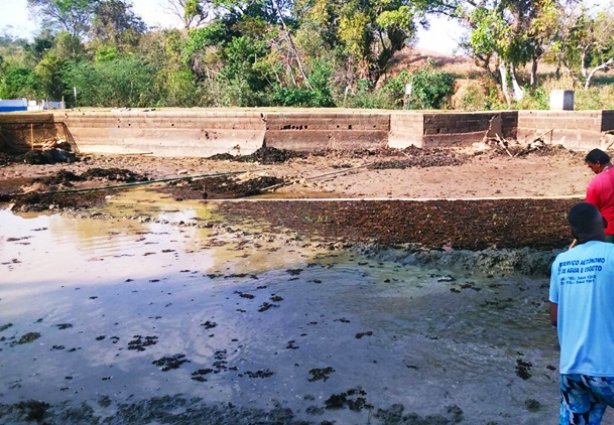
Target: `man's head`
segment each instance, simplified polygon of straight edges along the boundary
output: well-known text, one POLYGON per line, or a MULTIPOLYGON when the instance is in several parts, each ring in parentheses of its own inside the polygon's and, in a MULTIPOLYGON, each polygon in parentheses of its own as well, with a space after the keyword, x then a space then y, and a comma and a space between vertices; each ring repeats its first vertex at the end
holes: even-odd
POLYGON ((610 158, 608 154, 603 151, 599 149, 593 149, 585 156, 585 161, 588 167, 596 174, 600 173, 608 165, 610 165, 610 158))
POLYGON ((608 224, 596 207, 589 203, 583 202, 575 205, 571 208, 568 214, 568 221, 571 227, 572 235, 580 242, 584 242, 592 240, 599 240, 603 241, 605 238, 605 228, 608 224))

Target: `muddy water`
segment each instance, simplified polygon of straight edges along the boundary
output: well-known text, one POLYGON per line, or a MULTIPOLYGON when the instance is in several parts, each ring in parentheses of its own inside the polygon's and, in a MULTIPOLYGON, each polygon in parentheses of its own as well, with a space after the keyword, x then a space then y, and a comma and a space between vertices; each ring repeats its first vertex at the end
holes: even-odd
POLYGON ((547 278, 489 277, 485 274, 407 265, 367 258, 350 251, 333 251, 284 231, 269 236, 252 227, 228 228, 211 203, 176 203, 141 191, 113 197, 105 210, 90 212, 94 217, 68 217, 57 214, 21 216, 0 209, 0 423, 27 423, 32 420, 60 423, 175 423, 447 424, 554 424, 558 409, 557 340, 546 319, 547 278))

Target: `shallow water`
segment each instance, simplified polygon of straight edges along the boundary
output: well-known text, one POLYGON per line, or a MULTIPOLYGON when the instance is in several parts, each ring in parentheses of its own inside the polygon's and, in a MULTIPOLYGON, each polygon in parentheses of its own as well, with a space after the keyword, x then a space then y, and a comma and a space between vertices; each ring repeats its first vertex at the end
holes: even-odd
MULTIPOLYGON (((73 218, 56 214, 17 216, 5 209, 0 211, 0 403, 7 405, 34 398, 49 403, 56 414, 84 401, 91 408, 86 421, 112 416, 116 423, 157 423, 162 412, 193 421, 197 406, 220 406, 221 412, 239 408, 245 410, 233 417, 207 411, 213 423, 251 423, 250 414, 265 424, 270 412, 288 407, 295 420, 349 424, 384 423, 384 408, 392 424, 391 405, 403 405, 405 415, 415 414, 415 423, 522 424, 555 423, 558 410, 558 353, 554 330, 548 324, 546 312, 547 278, 495 277, 373 260, 351 252, 332 251, 283 231, 270 236, 249 225, 239 228, 225 227, 213 204, 176 202, 138 190, 112 198, 104 214, 132 219, 73 218), (118 413, 127 402, 141 406, 136 417, 118 413), (152 397, 174 396, 165 402, 152 397), (211 227, 194 224, 217 223, 211 227)), ((25 414, 5 409, 3 422, 19 423, 25 414)))

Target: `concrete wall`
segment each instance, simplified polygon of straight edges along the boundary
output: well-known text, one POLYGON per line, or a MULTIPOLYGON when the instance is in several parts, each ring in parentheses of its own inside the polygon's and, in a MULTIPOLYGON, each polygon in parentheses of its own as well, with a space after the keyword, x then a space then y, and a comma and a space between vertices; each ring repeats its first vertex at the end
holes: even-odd
POLYGON ((422 113, 418 112, 413 112, 397 111, 390 114, 390 130, 388 138, 388 146, 394 148, 402 149, 411 145, 421 147, 423 146, 424 118, 422 113))
POLYGON ((517 123, 517 111, 489 112, 473 112, 469 113, 459 112, 410 112, 400 111, 391 113, 390 125, 389 146, 397 148, 404 148, 411 145, 422 147, 439 147, 466 146, 483 140, 485 136, 492 137, 498 135, 504 138, 515 138, 517 123))
POLYGON ((98 111, 68 111, 55 114, 55 119, 66 124, 82 153, 121 153, 125 154, 146 153, 158 156, 168 156, 179 157, 188 156, 205 157, 220 153, 249 154, 262 146, 265 129, 264 117, 259 112, 236 110, 201 110, 179 109, 177 110, 122 110, 102 112, 98 111))
POLYGON ((34 144, 41 141, 60 138, 68 140, 64 124, 55 122, 53 114, 7 113, 5 114, 0 114, 0 152, 5 152, 15 154, 21 154, 31 150, 34 144))
POLYGON ((283 113, 265 113, 266 129, 264 140, 266 146, 301 151, 336 150, 386 147, 390 125, 389 114, 375 113, 364 111, 330 110, 316 113, 312 112, 283 113))
POLYGON ((518 140, 531 140, 539 136, 547 143, 560 144, 570 149, 579 150, 586 150, 598 147, 602 147, 605 139, 603 132, 614 129, 614 111, 518 111, 518 140))
POLYGON ((160 156, 186 156, 205 157, 220 153, 249 154, 263 146, 302 151, 310 151, 377 148, 387 146, 403 149, 408 146, 433 147, 466 146, 497 135, 507 139, 531 140, 539 136, 547 142, 579 150, 602 147, 606 144, 605 131, 614 131, 614 111, 511 111, 460 113, 456 112, 376 111, 332 109, 296 110, 234 109, 162 109, 158 110, 59 111, 52 114, 0 114, 0 149, 19 153, 28 150, 33 140, 49 138, 53 135, 75 142, 82 153, 144 153, 160 156))

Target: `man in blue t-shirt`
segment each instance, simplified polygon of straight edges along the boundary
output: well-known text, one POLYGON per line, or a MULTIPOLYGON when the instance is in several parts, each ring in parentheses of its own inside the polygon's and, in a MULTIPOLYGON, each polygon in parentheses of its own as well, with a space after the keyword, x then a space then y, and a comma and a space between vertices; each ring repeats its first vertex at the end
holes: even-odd
POLYGON ((606 222, 596 207, 588 203, 580 203, 569 209, 568 220, 573 234, 579 245, 558 255, 552 265, 549 296, 551 322, 557 329, 560 346, 560 386, 561 392, 560 425, 599 425, 607 406, 614 407, 614 244, 604 243, 606 222))

